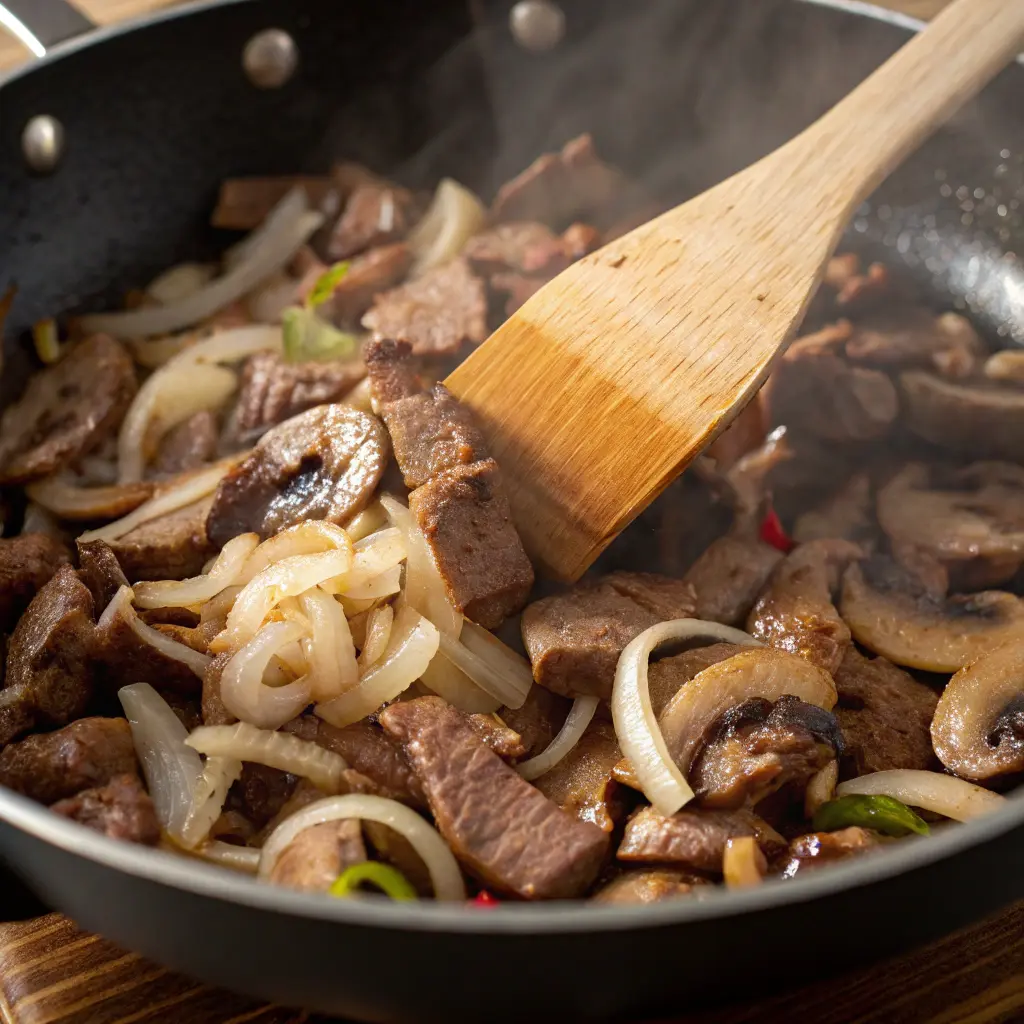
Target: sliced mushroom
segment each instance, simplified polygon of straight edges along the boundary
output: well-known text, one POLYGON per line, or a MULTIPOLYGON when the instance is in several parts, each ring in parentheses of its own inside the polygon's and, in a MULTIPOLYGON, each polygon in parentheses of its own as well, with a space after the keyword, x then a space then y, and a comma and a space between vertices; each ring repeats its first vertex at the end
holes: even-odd
POLYGON ((262 438, 252 453, 220 482, 207 522, 208 537, 219 547, 240 533, 255 532, 265 539, 290 526, 311 519, 343 523, 363 509, 369 501, 386 467, 389 449, 386 428, 374 417, 343 404, 318 406, 277 426, 262 438))
POLYGON ((857 473, 837 492, 820 505, 806 512, 796 521, 793 531, 793 539, 800 543, 838 538, 862 545, 872 542, 877 531, 872 506, 871 482, 868 473, 857 473))
POLYGON ((950 569, 969 569, 973 588, 996 585, 1011 579, 1024 560, 1024 467, 1008 463, 980 462, 959 470, 943 473, 916 462, 909 465, 879 491, 877 506, 879 521, 895 547, 900 545, 926 551, 950 569))
POLYGON ((777 568, 750 615, 747 624, 748 632, 773 647, 800 655, 830 672, 837 670, 850 641, 850 631, 833 604, 833 593, 837 590, 841 574, 849 563, 864 554, 857 545, 841 540, 818 540, 799 546, 777 568))
POLYGON ((1024 640, 1024 601, 1011 594, 998 591, 986 591, 963 596, 939 597, 908 571, 889 558, 876 556, 848 568, 843 578, 840 612, 858 643, 900 665, 936 672, 956 672, 999 644, 1024 640))
POLYGON ((985 383, 955 383, 923 371, 909 371, 899 376, 906 423, 911 431, 928 441, 952 450, 968 453, 974 457, 1017 460, 1024 449, 1024 390, 985 383))
POLYGON ((957 672, 947 685, 938 703, 931 725, 931 734, 934 750, 945 767, 962 778, 978 781, 1024 770, 1024 640, 1006 644, 986 654, 957 672))
POLYGON ((96 335, 76 345, 57 363, 33 376, 21 399, 9 407, 0 422, 0 484, 20 484, 51 475, 97 447, 115 431, 135 395, 137 384, 132 358, 121 345, 105 335, 96 335))

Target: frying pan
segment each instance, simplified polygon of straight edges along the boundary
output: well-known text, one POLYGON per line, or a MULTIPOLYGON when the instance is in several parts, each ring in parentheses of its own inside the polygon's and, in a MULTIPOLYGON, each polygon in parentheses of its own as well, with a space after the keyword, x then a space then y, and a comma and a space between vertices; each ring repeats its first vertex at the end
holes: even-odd
MULTIPOLYGON (((578 132, 592 130, 602 153, 667 201, 683 199, 755 159, 808 124, 900 45, 916 24, 858 3, 787 0, 562 0, 566 34, 551 50, 527 50, 509 34, 509 0, 374 0, 222 0, 67 41, 0 86, 0 280, 18 281, 10 338, 41 317, 109 302, 176 261, 211 253, 229 241, 206 226, 218 183, 229 175, 323 170, 335 155, 361 160, 417 186, 450 174, 487 195, 502 178, 578 132), (256 88, 241 57, 255 35, 273 27, 290 35, 299 61, 294 74, 278 88, 256 88), (25 126, 40 114, 56 118, 64 130, 57 168, 46 175, 26 164, 25 126)), ((43 898, 89 929, 200 979, 280 1002, 367 1020, 571 1020, 675 1012, 853 967, 955 929, 1024 895, 1024 802, 1013 797, 999 814, 792 882, 651 907, 605 908, 580 904, 504 906, 488 911, 449 906, 337 901, 271 887, 168 854, 109 841, 10 792, 0 791, 0 853, 43 898)), ((1024 345, 1024 276, 1014 253, 1024 241, 1019 201, 1024 199, 1024 68, 1012 67, 864 206, 851 228, 849 243, 913 276, 937 306, 967 308, 985 331, 1024 345)), ((57 0, 7 3, 36 34, 38 50, 87 27, 57 0)), ((29 363, 16 341, 7 352, 5 388, 19 388, 29 363)))

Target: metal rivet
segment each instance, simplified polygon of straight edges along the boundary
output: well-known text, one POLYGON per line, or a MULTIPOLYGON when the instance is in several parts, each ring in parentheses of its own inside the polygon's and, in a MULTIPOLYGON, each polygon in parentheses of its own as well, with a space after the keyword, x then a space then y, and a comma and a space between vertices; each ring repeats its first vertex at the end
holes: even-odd
POLYGON ((512 34, 516 40, 523 48, 535 52, 541 52, 551 50, 560 43, 565 33, 566 21, 564 12, 558 5, 548 0, 521 0, 511 9, 509 21, 512 34))
POLYGON ((39 174, 47 174, 53 172, 59 164, 64 151, 65 135, 63 126, 57 119, 48 115, 40 115, 31 119, 27 124, 22 135, 22 148, 25 159, 31 169, 39 174))
POLYGON ((243 58, 244 69, 251 82, 259 88, 274 89, 284 86, 293 76, 298 66, 299 59, 298 48, 292 36, 280 29, 269 29, 255 35, 245 47, 243 58))

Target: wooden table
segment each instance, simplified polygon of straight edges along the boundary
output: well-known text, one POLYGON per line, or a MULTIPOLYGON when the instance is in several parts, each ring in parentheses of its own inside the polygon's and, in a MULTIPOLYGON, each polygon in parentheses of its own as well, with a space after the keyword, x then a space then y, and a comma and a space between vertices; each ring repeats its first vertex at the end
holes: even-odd
MULTIPOLYGON (((199 985, 123 952, 103 940, 77 932, 70 922, 56 914, 21 923, 0 925, 0 1020, 5 1024, 225 1024, 319 1024, 303 1012, 265 1006, 199 985)), ((983 1024, 1024 1019, 1024 905, 926 949, 883 965, 759 1003, 689 1018, 677 1024, 741 1024, 770 1021, 821 1024, 983 1024)), ((107 24, 167 6, 175 0, 78 0, 79 7, 97 22, 107 24)), ((929 17, 942 7, 947 0, 892 0, 888 5, 918 17, 929 17)), ((0 68, 12 66, 25 57, 17 44, 5 39, 0 40, 0 68)))

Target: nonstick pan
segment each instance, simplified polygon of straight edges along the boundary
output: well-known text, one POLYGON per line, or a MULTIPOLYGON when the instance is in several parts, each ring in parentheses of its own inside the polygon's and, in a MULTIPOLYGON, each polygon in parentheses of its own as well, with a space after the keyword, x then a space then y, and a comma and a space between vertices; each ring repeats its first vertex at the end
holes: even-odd
MULTIPOLYGON (((484 193, 539 153, 589 129, 602 152, 666 201, 682 199, 757 158, 808 124, 900 45, 916 25, 862 4, 784 0, 559 0, 564 16, 539 50, 524 47, 510 31, 508 0, 373 0, 227 0, 185 7, 127 28, 85 34, 57 47, 0 86, 0 281, 18 282, 3 378, 8 396, 21 386, 28 362, 17 336, 41 316, 108 303, 176 261, 212 252, 229 241, 206 226, 219 181, 230 175, 323 170, 337 155, 360 160, 418 186, 450 174, 484 193)), ((936 937, 1024 896, 1024 801, 1014 798, 1001 813, 805 879, 666 905, 622 909, 573 904, 471 908, 336 901, 273 888, 180 857, 109 841, 9 792, 0 791, 0 853, 43 898, 85 926, 169 966, 208 981, 280 1002, 368 1020, 563 1020, 672 1014, 846 969, 936 937)), ((1024 246, 1024 68, 1013 66, 861 209, 847 241, 915 278, 938 306, 968 308, 982 329, 1024 345, 1024 275, 1015 254, 1024 246)), ((55 0, 7 2, 37 36, 37 50, 87 27, 55 0)))

